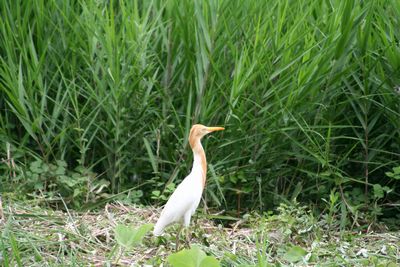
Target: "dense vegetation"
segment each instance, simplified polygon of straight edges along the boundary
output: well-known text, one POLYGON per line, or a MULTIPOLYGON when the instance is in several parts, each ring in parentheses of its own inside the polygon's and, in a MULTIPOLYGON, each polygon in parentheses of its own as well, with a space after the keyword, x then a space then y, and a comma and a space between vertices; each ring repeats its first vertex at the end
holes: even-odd
POLYGON ((227 130, 203 141, 209 161, 209 172, 205 198, 209 206, 240 212, 251 210, 270 210, 282 201, 297 199, 315 205, 315 211, 326 209, 331 217, 338 213, 342 218, 351 218, 349 225, 360 219, 375 220, 381 215, 394 218, 399 215, 400 169, 400 1, 289 1, 192 1, 188 0, 122 1, 39 1, 0 1, 0 131, 2 167, 1 182, 3 191, 55 200, 60 196, 69 204, 78 207, 110 198, 111 192, 127 202, 162 203, 174 187, 190 171, 192 155, 187 142, 188 131, 193 123, 224 126, 227 130))

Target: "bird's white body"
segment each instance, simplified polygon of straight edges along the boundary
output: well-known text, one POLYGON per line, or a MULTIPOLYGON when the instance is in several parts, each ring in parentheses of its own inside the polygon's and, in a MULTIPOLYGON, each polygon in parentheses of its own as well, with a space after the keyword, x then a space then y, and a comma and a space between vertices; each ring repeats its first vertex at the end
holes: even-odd
POLYGON ((196 123, 191 129, 189 137, 189 142, 193 152, 194 158, 192 170, 188 176, 180 183, 167 202, 155 226, 153 233, 157 236, 163 234, 164 228, 173 223, 177 222, 182 223, 185 227, 189 226, 191 218, 198 206, 200 202, 206 179, 207 166, 205 153, 200 141, 203 136, 214 131, 225 130, 221 127, 207 127, 196 123))
POLYGON ((191 218, 198 206, 200 202, 203 190, 203 171, 201 167, 200 159, 195 157, 191 173, 181 182, 170 197, 163 210, 160 217, 155 226, 154 231, 154 235, 162 235, 164 228, 173 223, 177 222, 182 223, 185 227, 189 226, 191 218))

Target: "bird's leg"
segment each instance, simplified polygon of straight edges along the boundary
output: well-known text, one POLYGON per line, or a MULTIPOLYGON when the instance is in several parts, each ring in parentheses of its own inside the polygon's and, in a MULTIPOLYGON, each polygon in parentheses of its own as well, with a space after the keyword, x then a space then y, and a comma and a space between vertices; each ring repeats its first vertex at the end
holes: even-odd
POLYGON ((176 238, 176 246, 175 248, 176 252, 178 251, 180 238, 180 234, 182 230, 183 226, 182 224, 181 224, 177 233, 176 238))
POLYGON ((183 225, 185 226, 186 235, 185 236, 185 243, 186 247, 190 249, 190 241, 189 234, 191 233, 190 228, 190 223, 191 215, 193 215, 189 212, 185 214, 184 219, 183 225))
POLYGON ((185 231, 186 229, 185 240, 185 244, 188 249, 190 249, 190 231, 189 227, 186 227, 185 231))

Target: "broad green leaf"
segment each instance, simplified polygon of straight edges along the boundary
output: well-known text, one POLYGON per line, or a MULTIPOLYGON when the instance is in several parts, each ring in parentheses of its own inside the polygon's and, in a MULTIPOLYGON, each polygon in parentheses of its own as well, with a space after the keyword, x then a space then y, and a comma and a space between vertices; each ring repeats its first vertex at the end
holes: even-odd
POLYGON ((145 224, 136 229, 125 225, 120 224, 115 227, 115 237, 118 244, 126 248, 130 248, 141 243, 143 239, 147 232, 148 232, 153 228, 153 224, 145 224))
POLYGON ((201 262, 201 263, 200 267, 219 267, 220 265, 219 261, 214 257, 212 256, 206 256, 201 262))
POLYGON ((301 260, 307 253, 308 252, 301 247, 299 246, 293 246, 285 253, 284 258, 286 260, 292 262, 297 262, 301 260))
POLYGON ((135 234, 135 233, 134 229, 128 226, 119 224, 115 228, 115 236, 116 240, 118 243, 120 245, 127 248, 132 246, 133 242, 133 237, 135 234))
POLYGON ((219 267, 220 265, 218 261, 215 257, 209 256, 197 246, 194 246, 190 249, 185 249, 179 252, 172 254, 168 256, 167 261, 174 267, 219 267))
POLYGON ((134 236, 133 241, 134 244, 138 244, 142 242, 142 240, 144 237, 154 226, 153 224, 143 224, 145 225, 141 225, 137 230, 136 228, 136 232, 134 236))

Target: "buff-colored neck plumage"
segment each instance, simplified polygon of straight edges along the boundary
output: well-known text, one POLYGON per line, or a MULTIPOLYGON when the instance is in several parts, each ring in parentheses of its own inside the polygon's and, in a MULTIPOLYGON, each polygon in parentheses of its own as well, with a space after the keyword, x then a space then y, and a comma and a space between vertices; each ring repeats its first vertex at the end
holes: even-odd
POLYGON ((206 156, 203 148, 200 141, 202 136, 198 135, 198 134, 194 128, 190 133, 189 138, 189 142, 193 152, 194 160, 194 165, 196 164, 200 164, 202 172, 202 181, 203 189, 204 189, 206 181, 207 165, 206 156))

